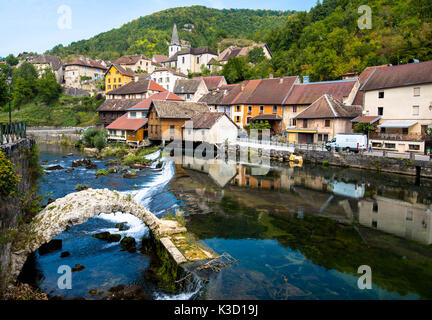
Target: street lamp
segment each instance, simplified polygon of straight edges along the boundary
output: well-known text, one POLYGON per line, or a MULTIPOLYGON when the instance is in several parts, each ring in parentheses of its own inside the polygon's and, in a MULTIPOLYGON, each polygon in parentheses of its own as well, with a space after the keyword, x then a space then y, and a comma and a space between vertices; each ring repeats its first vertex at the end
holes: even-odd
POLYGON ((11 118, 11 88, 12 78, 10 74, 10 67, 8 67, 8 77, 6 81, 6 82, 8 86, 8 91, 9 109, 9 121, 10 127, 12 123, 11 118))

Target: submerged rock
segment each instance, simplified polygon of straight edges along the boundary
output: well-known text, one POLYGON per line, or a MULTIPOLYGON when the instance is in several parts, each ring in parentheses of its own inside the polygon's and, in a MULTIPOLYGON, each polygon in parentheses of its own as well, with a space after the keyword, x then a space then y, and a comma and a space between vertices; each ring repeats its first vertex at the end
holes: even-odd
POLYGON ((85 166, 96 165, 89 159, 77 159, 79 160, 74 160, 72 163, 72 167, 85 166))
POLYGON ((75 190, 78 191, 86 190, 92 187, 88 185, 82 185, 78 184, 77 186, 76 184, 75 190))
POLYGON ((51 166, 44 169, 49 170, 51 171, 54 170, 60 170, 65 169, 60 165, 54 165, 56 166, 51 166))
POLYGON ((120 284, 108 290, 108 296, 104 299, 109 300, 147 300, 148 298, 143 291, 142 288, 137 285, 125 286, 127 285, 121 284, 120 284))
POLYGON ((149 167, 149 166, 137 163, 135 164, 131 164, 129 167, 133 169, 137 169, 141 170, 144 169, 148 169, 152 167, 149 167))
POLYGON ((120 246, 121 246, 123 250, 133 253, 134 252, 136 252, 136 242, 134 238, 132 237, 124 237, 120 242, 120 246))
POLYGON ((126 224, 126 222, 121 222, 123 223, 118 223, 114 226, 120 230, 118 231, 124 231, 129 229, 129 228, 126 224))
POLYGON ((72 269, 72 272, 77 272, 81 271, 85 269, 85 266, 84 266, 80 264, 76 264, 72 269))
POLYGON ((70 169, 65 170, 66 173, 70 173, 75 170, 72 168, 70 169))
POLYGON ((62 240, 60 239, 53 239, 47 243, 43 244, 38 250, 39 254, 42 255, 56 251, 62 249, 62 240))
POLYGON ((121 237, 121 235, 117 234, 111 234, 108 232, 102 232, 100 233, 99 233, 92 235, 92 237, 98 239, 110 242, 116 242, 120 241, 121 237))
POLYGON ((128 172, 127 172, 123 174, 123 178, 136 178, 140 175, 134 173, 128 172))
POLYGON ((86 169, 92 170, 90 169, 97 169, 98 168, 96 164, 92 163, 88 165, 87 164, 86 169))
POLYGON ((70 253, 67 251, 63 252, 62 252, 60 256, 62 258, 64 258, 70 256, 70 253))

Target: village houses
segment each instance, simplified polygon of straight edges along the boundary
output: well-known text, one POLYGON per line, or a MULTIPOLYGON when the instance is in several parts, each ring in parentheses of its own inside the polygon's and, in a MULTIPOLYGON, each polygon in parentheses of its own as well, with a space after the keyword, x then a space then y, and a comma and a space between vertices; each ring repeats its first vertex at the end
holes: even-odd
POLYGON ((270 50, 266 44, 262 44, 254 43, 253 45, 245 47, 231 46, 230 46, 221 52, 218 56, 218 62, 222 65, 226 64, 229 60, 229 59, 237 57, 246 57, 250 51, 254 49, 255 48, 262 48, 265 58, 269 59, 273 58, 270 50))
POLYGON ((143 80, 132 80, 125 85, 110 91, 106 95, 106 100, 101 104, 97 110, 99 114, 99 123, 104 125, 105 127, 112 123, 115 120, 119 118, 126 113, 126 110, 138 104, 138 103, 156 93, 168 91, 156 83, 152 80, 145 79, 143 80))
POLYGON ((174 68, 184 74, 193 73, 197 73, 201 72, 202 67, 206 67, 209 62, 213 59, 217 59, 217 53, 208 47, 192 48, 189 44, 185 44, 184 42, 179 40, 177 29, 175 24, 174 26, 171 43, 170 42, 169 49, 169 58, 159 63, 164 67, 174 68))
POLYGON ((123 141, 135 146, 140 146, 148 138, 147 121, 147 115, 152 101, 182 101, 181 98, 168 91, 165 91, 154 94, 138 103, 132 107, 126 110, 126 113, 114 121, 105 128, 108 130, 108 140, 123 141))

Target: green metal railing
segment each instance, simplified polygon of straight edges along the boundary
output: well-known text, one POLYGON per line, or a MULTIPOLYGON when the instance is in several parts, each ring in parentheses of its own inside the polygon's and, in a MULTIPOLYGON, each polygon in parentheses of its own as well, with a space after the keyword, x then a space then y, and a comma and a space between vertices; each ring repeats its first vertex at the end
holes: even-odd
POLYGON ((26 123, 24 122, 13 122, 12 124, 6 123, 0 123, 0 145, 10 143, 26 137, 26 123))

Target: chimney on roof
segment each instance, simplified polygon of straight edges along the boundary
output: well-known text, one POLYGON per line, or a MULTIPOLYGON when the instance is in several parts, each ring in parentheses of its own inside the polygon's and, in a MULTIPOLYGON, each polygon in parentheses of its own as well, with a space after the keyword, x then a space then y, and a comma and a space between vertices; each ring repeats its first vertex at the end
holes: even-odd
POLYGON ((282 84, 283 84, 284 80, 284 78, 280 78, 279 83, 282 84))

